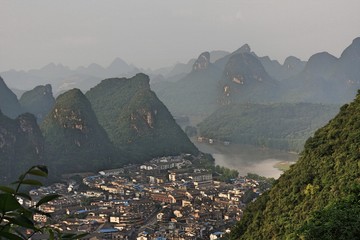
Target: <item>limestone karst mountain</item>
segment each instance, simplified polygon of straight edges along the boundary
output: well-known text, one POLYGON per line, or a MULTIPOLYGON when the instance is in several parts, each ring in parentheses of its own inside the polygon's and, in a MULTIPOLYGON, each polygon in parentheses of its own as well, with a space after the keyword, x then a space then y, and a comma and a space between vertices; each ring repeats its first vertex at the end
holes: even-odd
POLYGON ((45 164, 44 151, 44 140, 38 125, 37 125, 35 117, 31 114, 27 113, 19 116, 15 119, 11 119, 4 115, 0 110, 0 182, 8 182, 9 180, 13 180, 13 176, 19 174, 30 167, 37 164, 45 164))
MULTIPOLYGON (((110 166, 112 164, 116 166, 115 157, 115 151, 106 133, 99 123, 90 103, 83 93, 78 89, 73 89, 64 93, 57 97, 56 102, 52 110, 42 122, 41 127, 45 140, 46 157, 48 158, 50 168, 58 173, 71 172, 77 172, 92 171, 110 166)), ((119 156, 116 160, 121 163, 122 160, 119 156)))
POLYGON ((28 112, 34 114, 37 119, 39 123, 43 120, 50 111, 55 103, 55 99, 52 92, 52 88, 51 85, 47 84, 48 85, 44 85, 38 86, 31 90, 23 93, 19 101, 23 109, 23 111, 28 112))
POLYGON ((217 98, 217 89, 219 80, 221 76, 221 70, 212 63, 210 62, 211 54, 208 52, 203 52, 194 63, 192 69, 194 69, 183 78, 174 83, 169 83, 161 88, 155 88, 154 90, 159 97, 174 115, 178 116, 185 115, 208 115, 216 109, 218 105, 217 98))
POLYGON ((273 78, 280 81, 287 79, 298 74, 302 71, 304 70, 306 63, 307 62, 303 61, 296 57, 292 56, 287 57, 282 65, 276 60, 271 60, 269 56, 265 56, 263 57, 258 57, 260 61, 264 67, 267 73, 273 78))
POLYGON ((239 53, 231 56, 224 69, 222 77, 219 83, 219 88, 218 92, 220 104, 248 102, 257 103, 268 103, 272 101, 277 100, 279 91, 278 82, 270 77, 267 73, 259 60, 254 55, 247 53, 239 53))
POLYGON ((305 67, 305 69, 297 75, 284 80, 283 91, 283 101, 290 101, 295 102, 304 101, 308 102, 329 103, 342 104, 351 100, 355 95, 360 86, 360 38, 356 38, 343 52, 339 59, 326 52, 318 53, 311 56, 305 67))
POLYGON ((18 100, 16 96, 8 87, 2 78, 0 76, 0 108, 3 113, 7 116, 11 118, 14 118, 18 116, 22 111, 21 107, 18 100))
POLYGON ((186 135, 176 123, 168 110, 165 106, 150 89, 149 78, 144 74, 138 74, 131 78, 119 78, 105 79, 99 84, 88 91, 85 95, 91 103, 100 123, 104 128, 110 139, 118 149, 122 149, 138 156, 138 161, 153 157, 183 153, 191 153, 196 154, 198 151, 194 145, 189 140, 186 135))

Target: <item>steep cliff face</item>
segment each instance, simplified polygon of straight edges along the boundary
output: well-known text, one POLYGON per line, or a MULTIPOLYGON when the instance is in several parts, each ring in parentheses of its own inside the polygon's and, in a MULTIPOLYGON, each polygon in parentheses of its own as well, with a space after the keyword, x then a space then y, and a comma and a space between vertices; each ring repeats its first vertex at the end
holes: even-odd
POLYGON ((17 117, 22 111, 21 107, 18 100, 16 96, 7 86, 3 79, 0 76, 0 108, 4 115, 9 116, 7 117, 13 118, 17 117))
POLYGON ((9 118, 0 112, 0 181, 7 181, 9 178, 17 175, 29 167, 36 164, 44 164, 44 140, 38 125, 37 125, 35 117, 31 114, 23 114, 14 120, 9 118))
POLYGON ((223 104, 246 102, 264 103, 276 99, 278 90, 278 83, 270 77, 266 72, 260 61, 252 54, 244 53, 232 55, 225 67, 222 78, 220 81, 220 102, 223 104))
POLYGON ((354 101, 341 107, 339 114, 325 126, 317 131, 314 136, 308 139, 298 162, 294 165, 279 178, 270 191, 261 196, 255 203, 250 205, 245 212, 243 218, 232 232, 232 239, 357 239, 360 234, 359 227, 360 199, 360 136, 360 93, 354 101))
POLYGON ((22 95, 20 99, 20 103, 24 111, 27 112, 34 114, 39 122, 41 122, 50 111, 55 103, 55 99, 53 96, 52 89, 51 85, 47 84, 48 85, 41 85, 36 87, 32 90, 26 92, 22 95))
POLYGON ((179 154, 183 152, 188 153, 197 153, 197 149, 190 141, 185 134, 175 122, 172 116, 164 105, 150 89, 149 82, 149 78, 143 74, 138 74, 131 79, 121 78, 116 78, 103 80, 100 84, 91 89, 86 95, 90 101, 98 118, 100 123, 104 128, 108 134, 112 142, 120 149, 124 149, 128 151, 133 155, 137 155, 139 161, 152 157, 158 156, 179 154))
POLYGON ((92 171, 108 166, 113 163, 114 150, 104 130, 99 124, 89 102, 80 90, 74 89, 66 92, 58 97, 52 110, 44 120, 41 126, 45 139, 46 145, 46 153, 47 157, 51 162, 50 166, 60 172, 92 171))

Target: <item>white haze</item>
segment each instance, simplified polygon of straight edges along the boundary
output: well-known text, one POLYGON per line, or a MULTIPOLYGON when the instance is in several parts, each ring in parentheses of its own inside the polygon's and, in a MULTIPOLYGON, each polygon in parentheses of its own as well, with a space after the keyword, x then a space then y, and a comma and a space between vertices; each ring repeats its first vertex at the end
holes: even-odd
POLYGON ((327 51, 336 56, 356 37, 360 36, 360 0, 340 0, 225 0, 182 0, 176 1, 154 0, 75 0, 36 0, 32 1, 8 0, 0 0, 0 72, 12 69, 24 69, 39 68, 51 62, 64 64, 73 68, 95 62, 107 67, 114 58, 119 57, 142 68, 155 68, 172 65, 176 62, 185 62, 206 50, 222 50, 233 51, 247 42, 259 56, 268 55, 281 61, 289 55, 294 55, 306 61, 315 52, 327 51))

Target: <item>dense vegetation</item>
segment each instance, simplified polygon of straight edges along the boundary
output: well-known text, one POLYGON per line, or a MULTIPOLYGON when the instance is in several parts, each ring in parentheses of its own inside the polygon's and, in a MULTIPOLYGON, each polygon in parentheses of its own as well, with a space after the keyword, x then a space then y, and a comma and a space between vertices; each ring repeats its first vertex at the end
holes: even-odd
POLYGON ((307 140, 304 149, 299 160, 277 180, 271 190, 258 198, 255 203, 249 205, 242 219, 234 228, 231 234, 230 239, 355 239, 359 239, 360 233, 358 222, 359 222, 359 204, 360 166, 359 162, 360 154, 360 93, 353 102, 342 107, 340 113, 324 127, 316 131, 315 135, 307 140))
POLYGON ((177 124, 165 106, 150 89, 148 76, 142 74, 138 74, 131 79, 122 78, 106 79, 86 93, 86 95, 90 101, 97 116, 100 124, 104 127, 110 139, 117 148, 124 150, 136 156, 138 161, 142 161, 154 157, 168 155, 174 155, 182 153, 189 153, 196 154, 198 151, 185 134, 177 124))
MULTIPOLYGON (((49 160, 49 167, 56 172, 92 171, 109 166, 114 163, 115 154, 114 149, 104 130, 98 122, 90 103, 79 89, 73 89, 61 95, 57 98, 56 103, 52 111, 45 119, 41 126, 45 139, 45 143, 46 155, 49 160)), ((116 159, 121 161, 122 159, 116 159)))
POLYGON ((267 147, 288 150, 301 151, 307 138, 311 136, 318 128, 322 126, 334 116, 338 111, 338 106, 306 103, 284 104, 272 104, 268 105, 252 104, 235 104, 224 106, 215 112, 198 125, 200 134, 202 136, 219 140, 267 147))
POLYGON ((35 118, 32 114, 23 114, 13 120, 4 115, 0 112, 0 182, 8 182, 13 175, 17 175, 31 166, 37 164, 44 164, 44 140, 35 118))

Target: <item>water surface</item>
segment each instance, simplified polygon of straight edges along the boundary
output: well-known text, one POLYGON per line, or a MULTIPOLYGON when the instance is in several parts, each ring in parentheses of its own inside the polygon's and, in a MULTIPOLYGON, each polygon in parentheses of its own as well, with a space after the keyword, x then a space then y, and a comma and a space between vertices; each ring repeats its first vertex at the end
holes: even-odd
POLYGON ((211 145, 206 143, 201 143, 194 140, 194 144, 198 147, 200 151, 212 154, 215 159, 215 164, 229 168, 238 170, 241 175, 245 175, 249 172, 258 174, 262 176, 269 177, 278 178, 281 174, 283 172, 274 167, 275 163, 287 161, 290 162, 295 162, 298 158, 297 154, 272 149, 256 147, 247 145, 235 144, 231 144, 227 146, 220 144, 215 144, 211 145))

